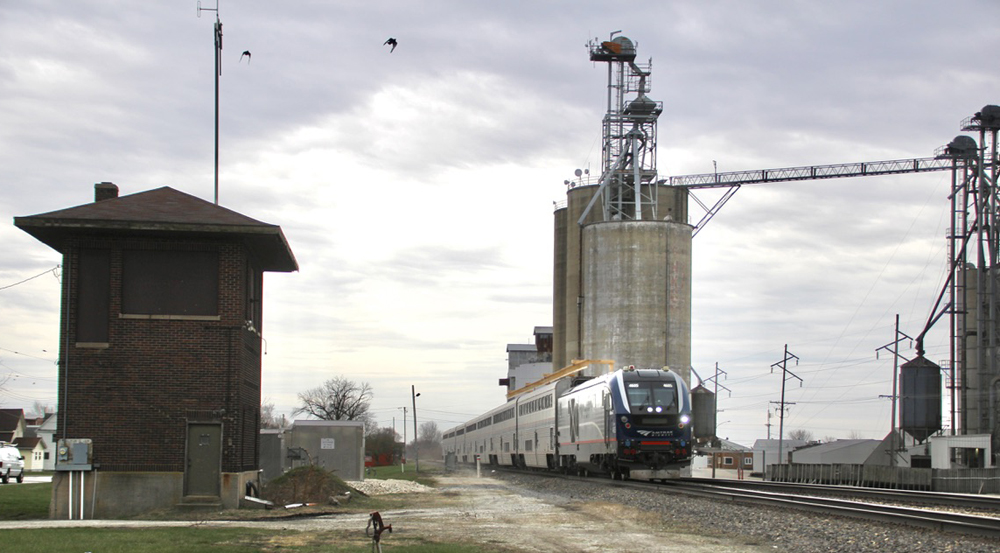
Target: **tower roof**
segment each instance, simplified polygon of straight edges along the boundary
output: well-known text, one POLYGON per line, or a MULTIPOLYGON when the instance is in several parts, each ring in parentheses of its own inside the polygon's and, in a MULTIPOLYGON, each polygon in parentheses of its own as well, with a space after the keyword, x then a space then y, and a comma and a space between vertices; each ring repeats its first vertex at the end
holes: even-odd
POLYGON ((63 254, 69 239, 84 235, 132 235, 217 238, 240 238, 259 257, 264 271, 291 272, 299 269, 296 260, 279 226, 262 222, 169 187, 168 186, 120 197, 114 196, 90 203, 51 212, 15 218, 13 224, 63 254))

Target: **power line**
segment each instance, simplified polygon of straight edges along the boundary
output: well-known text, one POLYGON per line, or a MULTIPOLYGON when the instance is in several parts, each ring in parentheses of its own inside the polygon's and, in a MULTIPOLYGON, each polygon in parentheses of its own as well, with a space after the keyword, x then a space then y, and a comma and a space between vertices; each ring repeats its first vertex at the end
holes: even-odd
POLYGON ((30 281, 51 272, 51 273, 55 274, 58 279, 58 275, 55 273, 62 265, 58 265, 50 269, 36 275, 15 283, 8 285, 0 287, 0 291, 8 289, 30 281))

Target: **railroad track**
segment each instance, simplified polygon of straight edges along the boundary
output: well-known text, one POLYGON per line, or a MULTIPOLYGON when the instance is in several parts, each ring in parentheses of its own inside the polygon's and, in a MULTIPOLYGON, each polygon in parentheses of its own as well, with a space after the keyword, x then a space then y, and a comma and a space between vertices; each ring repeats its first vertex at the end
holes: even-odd
POLYGON ((684 478, 683 482, 706 484, 729 488, 760 490, 803 495, 817 495, 850 498, 861 498, 871 501, 891 503, 961 508, 989 512, 1000 512, 1000 496, 936 492, 915 490, 903 490, 837 485, 805 484, 751 480, 739 480, 696 478, 684 478))
POLYGON ((870 521, 886 522, 964 535, 1000 537, 1000 516, 990 516, 880 503, 874 501, 896 503, 903 502, 998 511, 1000 507, 997 498, 986 498, 961 494, 935 494, 931 492, 917 492, 860 488, 825 486, 788 485, 770 482, 752 483, 727 480, 681 479, 658 483, 626 480, 622 481, 561 475, 550 473, 527 473, 523 471, 511 471, 522 474, 565 479, 590 484, 633 489, 653 493, 682 494, 738 504, 780 507, 870 521), (814 494, 864 496, 864 501, 822 496, 814 494))
MULTIPOLYGON (((887 522, 960 534, 993 537, 1000 537, 1000 518, 973 514, 933 510, 929 509, 803 494, 808 493, 827 493, 810 487, 798 486, 794 489, 778 491, 748 487, 735 487, 727 483, 710 483, 686 480, 676 480, 654 486, 664 493, 674 492, 743 504, 776 506, 865 520, 887 522)), ((869 491, 868 499, 882 501, 898 501, 899 494, 877 492, 893 492, 889 490, 869 491)), ((625 483, 629 484, 650 487, 648 483, 625 483)), ((996 509, 996 499, 991 508, 996 509)))

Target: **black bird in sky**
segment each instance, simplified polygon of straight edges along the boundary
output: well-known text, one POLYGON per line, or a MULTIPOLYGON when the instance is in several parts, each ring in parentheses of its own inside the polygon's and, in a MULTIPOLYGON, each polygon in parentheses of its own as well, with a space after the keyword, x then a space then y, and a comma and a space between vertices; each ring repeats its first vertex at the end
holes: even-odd
POLYGON ((392 53, 398 44, 397 40, 393 37, 389 37, 385 42, 384 45, 389 45, 391 46, 390 53, 392 53))
POLYGON ((251 58, 252 56, 250 51, 246 49, 242 54, 239 61, 242 62, 243 57, 245 56, 248 60, 248 65, 250 64, 251 58))

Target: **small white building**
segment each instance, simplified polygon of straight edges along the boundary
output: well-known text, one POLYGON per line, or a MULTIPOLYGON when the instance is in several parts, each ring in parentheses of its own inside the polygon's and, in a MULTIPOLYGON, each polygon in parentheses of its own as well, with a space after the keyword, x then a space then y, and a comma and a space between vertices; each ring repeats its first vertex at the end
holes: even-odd
POLYGON ((993 456, 991 448, 991 436, 987 434, 976 434, 974 435, 936 436, 929 437, 931 460, 931 468, 936 469, 971 468, 989 468, 993 466, 993 456), (953 465, 952 458, 960 458, 968 460, 970 466, 953 465), (960 455, 952 455, 956 449, 965 451, 960 455))
POLYGON ((506 381, 508 392, 521 388, 528 384, 536 381, 553 372, 552 359, 552 340, 553 334, 552 327, 542 326, 535 326, 534 330, 535 344, 507 344, 508 369, 506 381))

